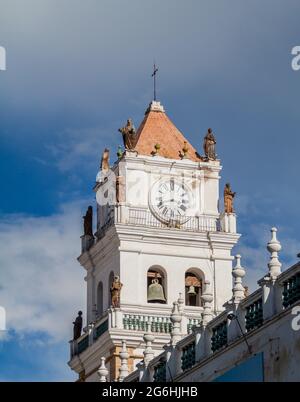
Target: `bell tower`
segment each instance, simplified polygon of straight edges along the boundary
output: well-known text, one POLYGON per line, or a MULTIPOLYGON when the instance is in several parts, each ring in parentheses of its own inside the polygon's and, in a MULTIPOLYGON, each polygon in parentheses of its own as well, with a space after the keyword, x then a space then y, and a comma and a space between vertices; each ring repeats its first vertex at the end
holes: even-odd
POLYGON ((104 356, 109 373, 107 378, 111 381, 117 379, 122 373, 120 354, 124 354, 125 346, 128 354, 127 364, 129 372, 144 358, 145 339, 153 339, 151 347, 154 355, 160 353, 164 344, 169 341, 172 328, 172 309, 177 307, 181 316, 180 327, 176 336, 186 335, 193 325, 201 323, 203 308, 202 293, 204 289, 212 294, 211 313, 216 314, 223 310, 223 304, 232 297, 232 261, 231 250, 241 236, 236 233, 236 217, 232 207, 233 192, 227 192, 226 212, 219 212, 219 184, 221 165, 215 151, 216 139, 210 128, 204 139, 204 153, 202 157, 170 120, 160 102, 152 101, 146 111, 142 122, 136 131, 130 118, 120 131, 124 142, 124 149, 119 148, 116 162, 110 163, 109 150, 105 148, 94 188, 97 202, 97 225, 95 233, 91 232, 90 208, 85 217, 85 232, 82 238, 82 252, 78 260, 86 271, 87 305, 86 325, 82 336, 71 342, 71 358, 68 365, 80 375, 81 380, 98 381, 97 371, 104 356))

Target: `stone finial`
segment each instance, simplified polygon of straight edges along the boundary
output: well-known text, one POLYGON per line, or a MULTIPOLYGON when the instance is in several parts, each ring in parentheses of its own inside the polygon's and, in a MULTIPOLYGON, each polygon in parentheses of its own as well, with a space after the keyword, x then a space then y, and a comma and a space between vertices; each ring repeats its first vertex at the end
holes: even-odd
POLYGON ((278 258, 278 253, 281 249, 282 248, 280 242, 278 241, 276 236, 277 228, 273 227, 271 230, 272 237, 270 241, 269 241, 267 245, 267 249, 270 253, 271 254, 270 261, 268 264, 269 271, 269 275, 273 282, 277 277, 281 272, 281 264, 278 258))
POLYGON ((174 301, 176 302, 173 302, 173 307, 170 319, 172 323, 171 338, 171 344, 174 345, 181 339, 181 332, 180 328, 181 328, 180 324, 182 320, 182 315, 179 310, 179 305, 178 301, 174 301))
POLYGON ((205 286, 203 294, 201 295, 201 299, 203 302, 202 324, 201 325, 206 326, 208 322, 212 319, 213 315, 212 310, 212 305, 213 297, 212 293, 210 289, 210 281, 206 280, 205 279, 204 284, 205 286))
POLYGON ((120 382, 124 381, 124 378, 128 376, 129 371, 128 366, 128 361, 129 355, 127 351, 126 345, 126 341, 124 339, 122 342, 122 348, 119 354, 121 362, 121 365, 119 369, 119 380, 120 382))
POLYGON ((233 292, 233 301, 236 305, 237 304, 245 297, 245 289, 242 284, 242 279, 245 275, 245 270, 241 265, 241 255, 237 254, 235 257, 236 261, 236 266, 232 269, 232 274, 234 281, 232 292, 233 292))
POLYGON ((152 156, 157 156, 161 147, 162 146, 158 143, 157 142, 154 146, 154 150, 152 152, 152 156))
POLYGON ((182 293, 179 293, 179 297, 177 301, 178 303, 178 310, 180 314, 181 312, 181 315, 184 311, 184 304, 185 304, 184 300, 182 296, 182 293))
POLYGON ((107 173, 109 171, 110 167, 109 160, 110 152, 108 148, 105 148, 102 155, 101 162, 101 166, 100 166, 103 173, 107 173))
POLYGON ((97 372, 98 376, 99 374, 100 380, 98 381, 102 382, 106 382, 107 381, 108 371, 105 365, 105 357, 101 357, 101 364, 97 372))
POLYGON ((187 158, 187 154, 189 150, 187 143, 187 141, 184 141, 183 148, 182 147, 182 152, 180 152, 181 159, 185 159, 187 158))
POLYGON ((152 348, 152 342, 153 342, 155 338, 151 332, 151 326, 150 322, 147 322, 147 332, 144 334, 143 338, 146 345, 146 347, 143 354, 144 354, 144 361, 145 367, 147 367, 149 363, 153 358, 154 356, 154 352, 152 348))

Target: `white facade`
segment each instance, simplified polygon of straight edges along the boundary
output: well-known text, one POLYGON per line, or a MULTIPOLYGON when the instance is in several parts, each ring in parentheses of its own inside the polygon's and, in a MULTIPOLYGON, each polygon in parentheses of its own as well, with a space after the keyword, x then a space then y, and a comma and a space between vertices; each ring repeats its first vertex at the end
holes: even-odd
MULTIPOLYGON (((178 160, 154 156, 141 155, 131 151, 126 151, 109 172, 99 172, 95 189, 97 201, 97 240, 92 247, 87 247, 83 238, 83 251, 78 260, 86 271, 87 295, 87 326, 91 333, 88 345, 80 354, 77 349, 79 342, 85 342, 88 335, 84 334, 78 341, 72 343, 72 357, 69 364, 86 381, 97 380, 96 370, 100 365, 100 358, 105 356, 110 373, 108 379, 116 378, 111 365, 115 347, 120 348, 122 340, 126 341, 127 347, 131 349, 132 369, 143 358, 144 342, 144 329, 138 326, 145 321, 157 322, 155 340, 152 346, 155 354, 160 353, 163 345, 170 339, 170 335, 163 325, 170 323, 170 319, 173 302, 179 299, 179 303, 184 304, 186 288, 185 275, 188 271, 196 276, 202 283, 209 282, 213 297, 212 312, 215 316, 224 309, 223 305, 232 295, 232 259, 231 250, 240 237, 236 232, 236 219, 234 214, 220 214, 218 209, 219 201, 220 160, 213 160, 196 162, 185 158, 178 160), (170 225, 166 224, 163 219, 155 214, 153 190, 160 183, 167 183, 173 180, 186 193, 188 208, 182 216, 174 215, 170 225), (148 303, 147 298, 149 269, 156 271, 161 275, 166 304, 148 303), (119 276, 123 285, 120 296, 120 308, 111 308, 110 287, 115 274, 119 276), (109 320, 108 330, 95 341, 93 332, 107 316, 109 320), (122 178, 116 203, 116 177, 122 178)), ((187 334, 189 325, 201 322, 202 304, 195 306, 182 306, 184 313, 180 329, 181 335, 187 334)))

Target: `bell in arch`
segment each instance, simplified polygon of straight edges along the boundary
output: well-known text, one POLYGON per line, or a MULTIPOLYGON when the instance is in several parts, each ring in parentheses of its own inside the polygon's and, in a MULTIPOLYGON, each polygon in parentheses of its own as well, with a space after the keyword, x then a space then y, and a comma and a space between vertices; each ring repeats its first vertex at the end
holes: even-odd
POLYGON ((192 284, 190 287, 189 285, 188 295, 192 296, 196 296, 197 294, 195 290, 195 288, 192 284))
POLYGON ((155 302, 161 303, 165 303, 166 301, 164 294, 164 291, 162 286, 157 278, 153 279, 150 285, 148 287, 147 298, 148 302, 156 303, 155 302))

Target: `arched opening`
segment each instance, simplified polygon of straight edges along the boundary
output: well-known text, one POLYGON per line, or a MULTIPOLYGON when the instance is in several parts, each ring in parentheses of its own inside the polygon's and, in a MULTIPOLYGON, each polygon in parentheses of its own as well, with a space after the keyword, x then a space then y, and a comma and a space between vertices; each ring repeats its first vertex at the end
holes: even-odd
POLYGON ((167 287, 166 276, 163 269, 158 266, 154 266, 149 269, 147 273, 147 299, 148 303, 156 303, 167 304, 167 296, 166 291, 167 287))
POLYGON ((98 317, 101 317, 103 314, 103 283, 101 282, 98 283, 97 292, 97 313, 98 317))
POLYGON ((201 275, 193 271, 190 270, 185 273, 185 302, 186 306, 201 306, 202 304, 201 298, 202 290, 202 280, 201 275))
POLYGON ((115 275, 113 271, 111 271, 109 276, 108 289, 108 307, 110 308, 112 304, 111 289, 111 287, 113 283, 115 275))

